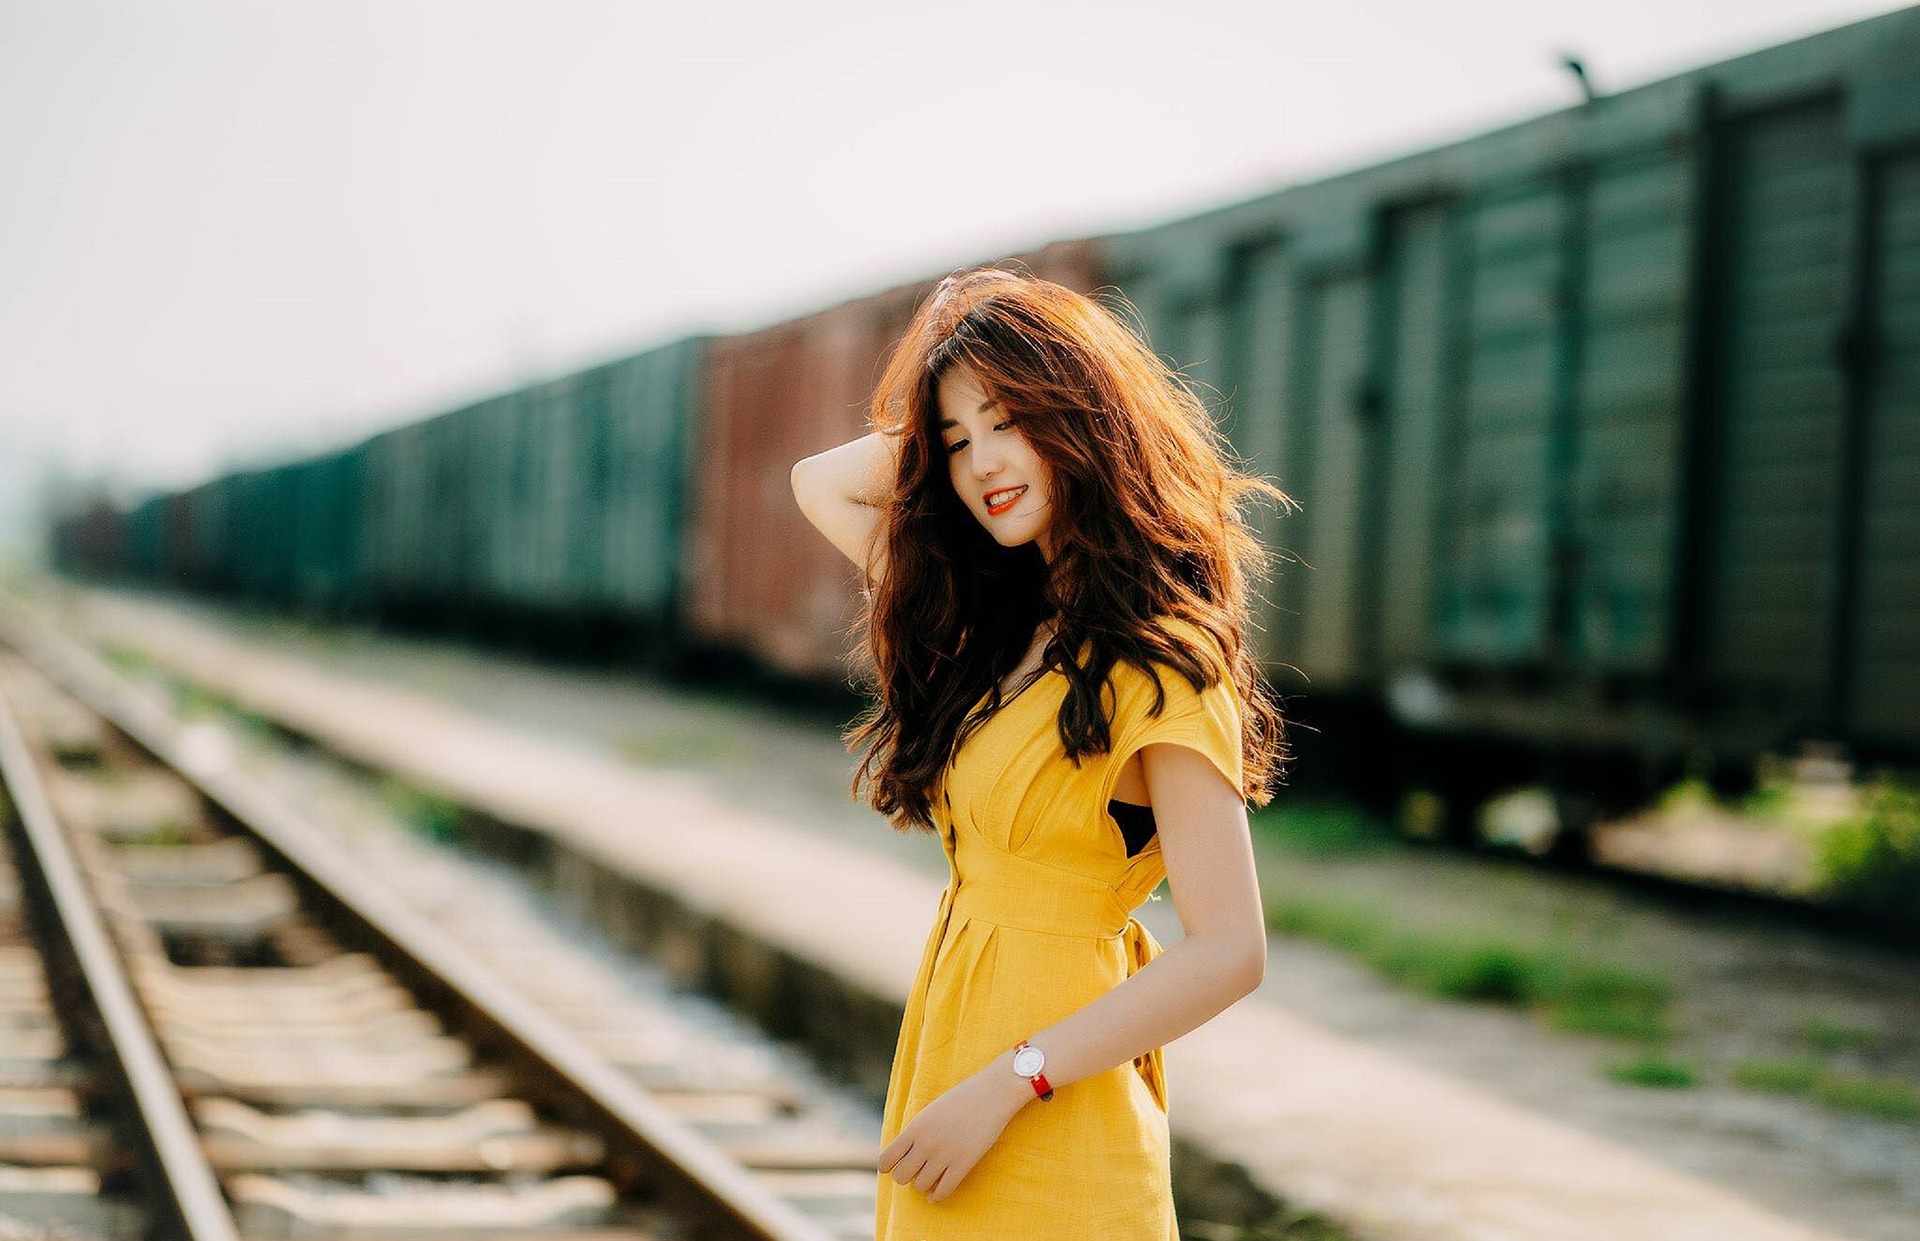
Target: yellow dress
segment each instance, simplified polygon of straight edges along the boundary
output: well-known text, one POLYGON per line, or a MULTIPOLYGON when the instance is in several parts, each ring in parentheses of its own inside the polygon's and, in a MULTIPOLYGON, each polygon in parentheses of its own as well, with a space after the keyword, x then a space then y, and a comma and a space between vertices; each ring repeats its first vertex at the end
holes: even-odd
MULTIPOLYGON (((1129 859, 1119 826, 1105 810, 1126 760, 1150 742, 1185 744, 1206 756, 1237 789, 1241 781, 1240 702, 1216 643, 1196 627, 1170 621, 1169 628, 1205 652, 1223 675, 1201 693, 1171 666, 1155 666, 1167 698, 1161 715, 1148 717, 1157 696, 1152 678, 1130 664, 1116 664, 1107 683, 1113 748, 1076 768, 1065 756, 1055 725, 1067 682, 1051 670, 1010 699, 966 741, 934 797, 934 815, 951 869, 899 1031, 883 1119, 883 1149, 919 1109, 1020 1041, 1101 996, 1157 956, 1161 946, 1131 913, 1166 876, 1159 838, 1129 859)), ((1052 1100, 1026 1103, 952 1194, 938 1204, 884 1173, 879 1178, 876 1241, 1178 1241, 1170 1182, 1166 1084, 1160 1048, 1133 1061, 1057 1088, 1052 1100)))

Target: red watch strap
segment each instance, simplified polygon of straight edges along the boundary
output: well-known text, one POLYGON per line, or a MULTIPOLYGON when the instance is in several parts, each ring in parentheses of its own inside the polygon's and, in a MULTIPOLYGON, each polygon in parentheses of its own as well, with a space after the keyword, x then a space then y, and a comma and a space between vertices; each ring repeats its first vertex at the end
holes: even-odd
MULTIPOLYGON (((1053 1096, 1054 1090, 1042 1072, 1034 1074, 1029 1080, 1038 1096, 1044 1101, 1050 1100, 1053 1096)), ((1013 1048, 1016 1053, 1020 1050, 1029 1046, 1028 1039, 1023 1039, 1013 1048)))

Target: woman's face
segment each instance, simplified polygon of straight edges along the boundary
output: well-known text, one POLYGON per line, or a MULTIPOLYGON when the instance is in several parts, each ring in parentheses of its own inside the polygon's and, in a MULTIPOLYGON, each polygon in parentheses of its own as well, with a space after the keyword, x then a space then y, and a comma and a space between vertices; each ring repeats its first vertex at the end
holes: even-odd
POLYGON ((1050 472, 1000 407, 991 403, 971 370, 962 364, 945 370, 937 386, 938 428, 952 484, 963 503, 994 539, 1006 548, 1037 541, 1044 557, 1051 561, 1053 550, 1049 538, 1051 513, 1050 472))

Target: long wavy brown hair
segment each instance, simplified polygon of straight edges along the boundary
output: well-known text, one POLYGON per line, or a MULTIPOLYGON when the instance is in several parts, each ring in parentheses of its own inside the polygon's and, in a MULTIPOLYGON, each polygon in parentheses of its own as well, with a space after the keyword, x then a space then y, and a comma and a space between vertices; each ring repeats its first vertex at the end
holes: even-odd
POLYGON ((850 747, 867 746, 852 788, 899 830, 932 829, 931 805, 947 766, 971 731, 1001 705, 1000 683, 1026 656, 1041 622, 1056 620, 1040 668, 1060 670, 1069 684, 1056 724, 1066 754, 1074 763, 1112 748, 1101 692, 1115 663, 1124 659, 1158 681, 1153 662, 1172 667, 1200 691, 1220 675, 1209 658, 1163 624, 1168 617, 1190 621, 1219 641, 1242 703, 1244 798, 1263 806, 1289 759, 1282 716, 1245 635, 1251 626, 1250 582, 1266 578, 1269 559, 1241 513, 1244 500, 1259 495, 1293 506, 1283 490, 1238 470, 1201 398, 1127 325, 1125 299, 1112 295, 1118 309, 1049 281, 995 267, 949 276, 919 308, 877 383, 871 414, 875 430, 901 438, 896 486, 883 511, 886 572, 872 590, 855 634, 874 678, 873 703, 846 734, 850 747), (953 490, 938 428, 938 380, 963 363, 1050 470, 1051 563, 1033 542, 1007 549, 994 541, 953 490))

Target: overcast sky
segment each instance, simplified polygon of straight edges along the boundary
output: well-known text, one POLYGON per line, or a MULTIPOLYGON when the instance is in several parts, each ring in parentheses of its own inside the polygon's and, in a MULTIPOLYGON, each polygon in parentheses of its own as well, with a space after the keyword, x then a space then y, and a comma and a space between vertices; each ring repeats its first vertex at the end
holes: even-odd
POLYGON ((23 514, 32 478, 48 460, 132 485, 188 483, 228 465, 328 447, 491 390, 688 332, 757 326, 882 286, 1048 240, 1137 227, 1566 107, 1578 97, 1556 54, 1577 50, 1602 89, 1622 88, 1902 6, 1841 0, 1348 1, 1327 4, 1004 0, 920 4, 489 2, 0 0, 0 545, 23 514))

